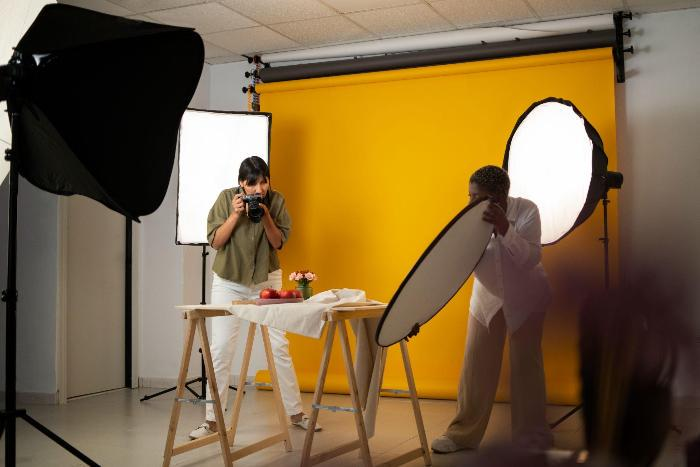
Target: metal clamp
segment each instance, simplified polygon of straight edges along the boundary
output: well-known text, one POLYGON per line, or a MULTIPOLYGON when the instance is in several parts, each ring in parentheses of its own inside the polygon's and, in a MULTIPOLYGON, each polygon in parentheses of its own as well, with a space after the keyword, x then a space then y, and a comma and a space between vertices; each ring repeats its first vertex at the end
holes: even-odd
POLYGON ((201 404, 213 404, 214 400, 201 399, 197 398, 176 398, 175 400, 178 402, 186 402, 190 403, 194 405, 201 404))
POLYGON ((404 394, 409 395, 410 393, 411 392, 407 390, 382 388, 381 387, 380 392, 383 392, 395 394, 404 394))
POLYGON ((355 413, 356 409, 349 407, 331 406, 319 404, 312 404, 312 408, 323 410, 328 410, 332 412, 346 412, 355 413))
POLYGON ((263 382, 251 382, 249 383, 245 383, 245 386, 248 387, 259 387, 272 388, 272 384, 271 383, 263 382))
POLYGON ((1 301, 3 302, 12 303, 16 303, 18 300, 18 292, 15 288, 15 290, 3 290, 1 294, 1 301))
POLYGON ((625 53, 634 53, 634 49, 633 46, 625 48, 624 43, 624 36, 631 38, 631 29, 624 30, 624 20, 632 20, 632 12, 626 12, 618 11, 613 14, 613 20, 615 31, 615 44, 613 48, 613 57, 616 70, 616 79, 617 83, 624 83, 626 78, 625 73, 625 53))

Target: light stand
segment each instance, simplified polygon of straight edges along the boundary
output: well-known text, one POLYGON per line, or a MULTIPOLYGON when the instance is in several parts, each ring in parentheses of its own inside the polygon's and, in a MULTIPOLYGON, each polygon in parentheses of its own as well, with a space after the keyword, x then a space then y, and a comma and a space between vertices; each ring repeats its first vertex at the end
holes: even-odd
MULTIPOLYGON (((33 427, 89 466, 100 466, 97 463, 59 436, 28 415, 26 409, 18 409, 16 398, 16 377, 17 309, 18 293, 16 281, 17 271, 17 210, 19 173, 18 168, 20 153, 7 148, 5 157, 10 163, 9 182, 8 221, 8 254, 7 287, 2 293, 2 301, 6 303, 6 363, 5 408, 0 414, 0 436, 5 435, 5 467, 14 467, 16 463, 16 419, 21 418, 33 427)), ((8 98, 8 110, 10 117, 10 124, 14 139, 14 134, 19 115, 15 110, 11 102, 8 98)), ((13 62, 10 63, 8 72, 12 73, 13 62)))
MULTIPOLYGON (((610 201, 608 197, 608 193, 609 189, 620 189, 623 182, 623 176, 621 173, 608 171, 605 177, 605 188, 601 200, 603 208, 603 237, 599 238, 603 246, 604 254, 604 285, 606 292, 610 287, 609 260, 609 246, 608 223, 608 205, 610 201)), ((554 429, 573 415, 578 411, 582 409, 582 403, 578 405, 562 416, 554 422, 550 424, 550 428, 554 429)))
POLYGON ((5 435, 5 466, 16 465, 16 419, 21 418, 86 464, 94 467, 98 464, 29 416, 25 409, 17 409, 17 261, 18 181, 20 176, 39 189, 62 196, 83 195, 132 220, 153 213, 162 203, 172 171, 178 124, 197 87, 204 62, 203 40, 193 29, 136 21, 62 4, 49 4, 44 6, 17 44, 9 64, 0 66, 0 101, 7 101, 12 139, 7 155, 10 163, 8 214, 8 253, 7 288, 2 294, 6 312, 6 409, 0 415, 0 433, 5 435))
MULTIPOLYGON (((193 379, 186 382, 185 387, 191 393, 199 400, 206 400, 206 393, 207 379, 203 357, 202 349, 200 347, 198 351, 200 355, 200 366, 201 376, 193 379), (199 394, 188 385, 201 382, 201 394, 199 394)), ((201 255, 202 259, 201 288, 201 299, 200 304, 205 306, 206 302, 205 294, 206 280, 206 258, 209 254, 206 250, 206 245, 202 245, 202 251, 201 255)), ((141 402, 154 398, 172 391, 176 390, 178 386, 174 386, 150 395, 147 395, 140 399, 141 402)), ((237 390, 236 386, 229 385, 229 388, 233 390, 237 390)))

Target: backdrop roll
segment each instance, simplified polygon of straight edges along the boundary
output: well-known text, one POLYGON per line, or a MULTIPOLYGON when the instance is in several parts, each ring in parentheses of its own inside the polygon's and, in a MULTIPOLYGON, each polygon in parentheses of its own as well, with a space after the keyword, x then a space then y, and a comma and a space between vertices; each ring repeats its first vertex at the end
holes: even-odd
MULTIPOLYGON (((284 272, 309 267, 320 276, 315 291, 346 286, 366 290, 368 297, 388 302, 420 255, 450 219, 468 203, 468 176, 485 164, 501 165, 507 140, 519 116, 534 102, 552 95, 572 101, 601 134, 609 160, 609 170, 616 170, 614 67, 610 48, 571 52, 257 85, 263 111, 273 113, 271 164, 273 186, 284 194, 293 220, 293 231, 281 257, 284 272)), ((603 278, 602 209, 600 205, 590 219, 559 243, 545 248, 543 262, 554 287, 554 299, 548 311, 543 343, 549 401, 555 403, 578 402, 577 305, 566 286, 563 271, 574 267, 581 275, 603 278)), ((455 398, 464 349, 469 300, 472 284, 471 278, 451 301, 409 344, 419 395, 432 398, 455 398)), ((313 391, 323 342, 290 335, 291 349, 302 390, 313 391)), ((325 390, 343 392, 347 391, 340 349, 335 347, 325 390)), ((389 350, 384 387, 401 388, 405 386, 399 351, 389 350)), ((612 191, 609 213, 613 278, 617 269, 617 193, 612 191)), ((505 358, 497 399, 508 400, 509 366, 505 358)))

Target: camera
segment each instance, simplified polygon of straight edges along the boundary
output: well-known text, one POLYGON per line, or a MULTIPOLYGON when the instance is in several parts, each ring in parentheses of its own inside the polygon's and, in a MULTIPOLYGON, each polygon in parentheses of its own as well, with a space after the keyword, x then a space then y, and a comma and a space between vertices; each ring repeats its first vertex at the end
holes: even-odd
POLYGON ((253 194, 251 195, 245 195, 241 198, 244 202, 248 204, 247 215, 250 220, 255 223, 259 223, 264 215, 264 211, 260 204, 263 200, 262 195, 258 194, 253 194))

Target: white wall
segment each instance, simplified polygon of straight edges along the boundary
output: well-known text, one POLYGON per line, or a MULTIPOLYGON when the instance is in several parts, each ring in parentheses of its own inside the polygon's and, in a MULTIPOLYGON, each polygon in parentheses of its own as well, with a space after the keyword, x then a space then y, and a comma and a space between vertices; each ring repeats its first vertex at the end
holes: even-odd
MULTIPOLYGON (((177 200, 177 164, 176 160, 167 193, 161 206, 152 214, 142 218, 142 224, 137 226, 139 238, 138 255, 139 296, 138 309, 138 366, 136 370, 142 385, 149 386, 169 385, 178 375, 184 332, 183 322, 175 306, 187 303, 200 303, 199 286, 201 275, 199 262, 193 269, 193 257, 200 261, 200 249, 192 246, 179 246, 175 244, 175 219, 177 200)), ((210 67, 205 65, 197 90, 189 107, 208 108, 210 84, 210 67)), ((190 366, 190 375, 199 376, 199 360, 193 356, 190 366)))
MULTIPOLYGON (((144 219, 141 232, 140 265, 141 285, 139 357, 139 373, 142 386, 161 386, 171 384, 178 373, 183 339, 183 324, 175 310, 174 305, 200 303, 201 297, 201 247, 191 246, 178 246, 174 245, 177 173, 175 168, 164 204, 153 214, 144 219)), ((240 111, 247 111, 247 99, 240 89, 248 83, 243 73, 251 68, 247 62, 208 66, 207 77, 203 76, 197 94, 189 107, 204 109, 240 111)), ((262 345, 257 341, 253 350, 249 373, 250 380, 257 370, 266 368, 262 345)), ((207 247, 209 254, 205 268, 206 288, 206 302, 210 301, 211 277, 211 266, 216 252, 207 247)), ((245 332, 242 331, 234 361, 232 383, 236 382, 244 345, 245 332)), ((189 376, 193 377, 201 375, 199 354, 195 353, 190 363, 189 376)), ((232 174, 232 186, 235 182, 236 174, 232 174)), ((200 345, 197 340, 195 349, 200 345)))
MULTIPOLYGON (((617 100, 618 151, 621 170, 626 178, 620 194, 621 265, 626 276, 634 275, 641 269, 651 266, 661 282, 670 283, 676 292, 687 291, 688 302, 683 311, 695 337, 695 351, 700 350, 700 289, 694 284, 700 276, 700 201, 695 189, 700 182, 700 89, 698 79, 700 72, 700 9, 685 10, 644 15, 631 21, 635 54, 627 57, 627 83, 616 86, 617 100)), ((680 395, 700 395, 700 385, 689 373, 682 374, 677 389, 680 395)))
MULTIPOLYGON (((17 309, 17 392, 40 394, 39 400, 51 400, 50 395, 56 395, 57 388, 56 345, 58 257, 58 219, 57 215, 58 199, 55 195, 42 191, 20 178, 18 201, 17 287, 19 294, 17 309)), ((7 284, 7 264, 8 226, 7 211, 9 192, 9 176, 0 186, 0 209, 3 214, 0 218, 0 283, 3 291, 7 284)), ((0 352, 2 360, 0 382, 4 392, 5 376, 5 311, 3 306, 1 325, 3 338, 0 352)))
POLYGON ((245 61, 211 66, 211 75, 209 101, 209 109, 216 110, 247 111, 247 99, 246 95, 242 93, 242 87, 249 85, 249 79, 244 78, 244 72, 252 70, 252 65, 245 61))
MULTIPOLYGON (((57 390, 56 349, 57 273, 57 257, 58 253, 57 198, 53 195, 40 191, 22 179, 19 186, 18 211, 18 251, 17 286, 19 293, 17 309, 17 392, 38 394, 37 400, 50 400, 54 398, 57 390)), ((28 0, 20 3, 10 0, 0 0, 0 15, 3 19, 0 31, 0 63, 5 64, 11 56, 11 47, 17 43, 43 6, 55 2, 46 0, 28 0)), ((7 244, 9 177, 5 177, 9 165, 4 159, 4 152, 10 139, 8 122, 4 101, 0 106, 0 218, 0 289, 5 290, 7 283, 7 244)), ((0 363, 0 392, 5 390, 5 303, 0 314, 0 363)))

